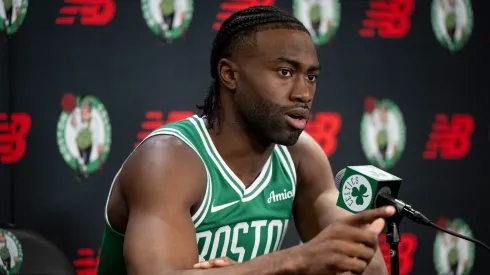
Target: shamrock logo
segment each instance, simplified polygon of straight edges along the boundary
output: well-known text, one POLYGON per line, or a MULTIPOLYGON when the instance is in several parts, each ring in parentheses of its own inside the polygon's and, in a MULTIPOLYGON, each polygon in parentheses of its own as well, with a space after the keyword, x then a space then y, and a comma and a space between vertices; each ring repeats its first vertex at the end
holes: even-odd
POLYGON ((365 194, 367 191, 367 189, 364 184, 363 186, 362 183, 359 188, 355 187, 353 188, 352 193, 352 197, 355 197, 356 199, 356 204, 359 205, 363 205, 365 196, 366 197, 368 197, 369 196, 365 194))

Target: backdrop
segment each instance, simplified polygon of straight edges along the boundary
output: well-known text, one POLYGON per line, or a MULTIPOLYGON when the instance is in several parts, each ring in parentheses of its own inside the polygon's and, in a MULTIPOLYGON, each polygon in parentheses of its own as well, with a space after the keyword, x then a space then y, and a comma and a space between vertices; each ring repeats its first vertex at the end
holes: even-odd
MULTIPOLYGON (((490 5, 488 1, 450 0, 395 0, 379 1, 357 0, 241 0, 168 0, 54 0, 46 1, 8 0, 0 8, 0 28, 2 35, 0 64, 0 219, 40 232, 65 252, 81 274, 94 274, 104 225, 103 214, 107 194, 113 177, 135 145, 155 127, 194 114, 196 104, 202 103, 210 83, 209 62, 212 41, 222 21, 235 11, 255 4, 276 5, 294 13, 309 28, 316 43, 323 71, 319 80, 312 117, 306 129, 322 146, 329 157, 335 173, 346 166, 369 164, 375 165, 403 179, 400 197, 441 225, 490 243, 488 218, 489 164, 490 87, 488 69, 490 62, 490 5), (84 128, 82 118, 91 117, 90 128, 84 128)), ((402 274, 447 274, 451 269, 458 274, 487 274, 488 252, 467 242, 443 237, 436 231, 405 220, 401 225, 402 239, 400 250, 402 274)), ((300 243, 294 228, 290 227, 283 246, 288 247, 300 243)), ((388 251, 382 234, 380 238, 385 257, 388 251)))

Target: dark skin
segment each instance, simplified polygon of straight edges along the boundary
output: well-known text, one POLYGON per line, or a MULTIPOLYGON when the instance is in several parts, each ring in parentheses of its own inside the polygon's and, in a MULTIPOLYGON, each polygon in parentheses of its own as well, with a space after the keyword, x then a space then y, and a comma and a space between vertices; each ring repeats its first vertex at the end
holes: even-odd
POLYGON ((211 128, 209 132, 218 151, 227 164, 246 186, 250 185, 259 174, 276 143, 288 144, 297 170, 298 186, 293 210, 298 231, 305 244, 258 257, 244 263, 218 268, 220 264, 206 263, 202 266, 194 266, 198 259, 195 230, 191 217, 200 205, 205 193, 206 171, 200 159, 194 151, 174 136, 156 136, 147 140, 128 159, 116 180, 108 207, 108 217, 111 224, 117 231, 125 234, 124 253, 128 274, 132 275, 147 274, 166 275, 291 274, 315 274, 332 275, 345 274, 387 274, 386 267, 377 247, 377 236, 384 225, 382 219, 393 214, 395 209, 387 208, 366 211, 355 216, 335 206, 338 192, 334 186, 332 172, 327 158, 316 142, 305 133, 288 125, 284 119, 284 112, 294 107, 310 109, 316 86, 316 77, 319 67, 315 47, 308 34, 301 31, 277 29, 256 33, 256 46, 242 49, 234 53, 232 57, 220 61, 218 68, 220 79, 220 108, 219 124, 211 128))

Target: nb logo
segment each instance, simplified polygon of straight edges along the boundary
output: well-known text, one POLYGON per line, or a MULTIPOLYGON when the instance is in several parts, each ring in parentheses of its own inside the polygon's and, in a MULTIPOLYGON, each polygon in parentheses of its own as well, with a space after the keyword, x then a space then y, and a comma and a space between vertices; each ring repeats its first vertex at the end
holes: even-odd
POLYGON ((273 191, 272 190, 267 201, 269 204, 285 200, 289 199, 294 198, 294 194, 295 195, 293 191, 286 191, 286 189, 284 189, 282 193, 279 193, 277 194, 273 191))
POLYGON ((432 131, 429 136, 429 139, 426 144, 426 148, 423 154, 423 159, 436 159, 439 155, 441 159, 461 159, 467 155, 471 147, 471 139, 474 129, 474 119, 470 115, 464 114, 455 114, 450 119, 448 115, 444 114, 438 114, 432 127, 432 131))
POLYGON ((6 113, 0 113, 0 163, 14 163, 20 160, 25 154, 27 145, 26 141, 26 137, 30 130, 31 126, 31 119, 29 115, 25 113, 12 113, 9 119, 6 113))
POLYGON ((115 14, 116 6, 113 0, 65 0, 65 5, 60 10, 60 16, 56 20, 56 24, 61 25, 70 25, 74 24, 76 18, 75 16, 79 14, 81 16, 80 21, 82 25, 104 25, 110 22, 113 18, 115 14))
POLYGON ((134 148, 136 148, 142 140, 143 140, 154 130, 166 124, 179 121, 185 119, 194 115, 194 113, 189 111, 170 111, 167 115, 167 119, 163 121, 164 115, 161 111, 148 111, 145 115, 146 120, 141 124, 141 131, 137 134, 138 142, 134 143, 134 148))
POLYGON ((414 9, 414 0, 392 0, 388 1, 372 0, 369 3, 370 8, 366 13, 366 19, 363 20, 362 24, 362 28, 359 32, 360 36, 366 38, 374 37, 377 30, 379 36, 383 38, 402 38, 407 35, 411 27, 411 16, 414 9))
POLYGON ((340 129, 342 124, 342 120, 339 114, 336 113, 320 112, 313 115, 313 113, 310 117, 307 125, 305 131, 313 137, 317 141, 324 151, 327 156, 331 156, 335 152, 337 145, 337 134, 340 129))
POLYGON ((219 30, 223 22, 230 17, 233 13, 253 6, 257 6, 261 5, 270 6, 274 5, 275 0, 229 0, 224 2, 220 6, 220 12, 216 16, 217 21, 213 25, 213 30, 219 30))

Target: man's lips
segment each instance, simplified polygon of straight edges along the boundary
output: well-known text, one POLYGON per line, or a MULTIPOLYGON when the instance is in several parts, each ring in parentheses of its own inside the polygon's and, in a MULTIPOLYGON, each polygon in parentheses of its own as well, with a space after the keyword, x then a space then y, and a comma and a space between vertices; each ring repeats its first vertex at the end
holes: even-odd
POLYGON ((299 129, 304 129, 307 123, 309 112, 307 109, 303 108, 294 108, 296 109, 292 109, 285 113, 285 118, 289 125, 294 128, 299 129))
POLYGON ((296 119, 307 119, 310 113, 308 109, 302 108, 296 108, 288 110, 285 114, 287 114, 286 115, 296 119))

